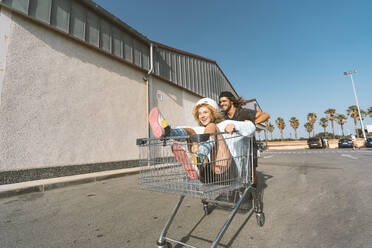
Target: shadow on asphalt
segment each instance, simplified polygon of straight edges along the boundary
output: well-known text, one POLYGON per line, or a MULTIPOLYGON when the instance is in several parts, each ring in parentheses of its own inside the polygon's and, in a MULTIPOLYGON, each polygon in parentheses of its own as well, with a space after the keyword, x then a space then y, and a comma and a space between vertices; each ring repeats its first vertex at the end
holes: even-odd
MULTIPOLYGON (((260 199, 262 203, 262 209, 264 209, 263 207, 264 203, 263 199, 264 193, 265 188, 267 188, 267 184, 266 181, 270 180, 273 176, 257 171, 257 176, 258 180, 257 191, 260 197, 260 199)), ((239 209, 240 214, 241 213, 246 213, 253 209, 253 199, 252 194, 247 194, 246 198, 243 201, 239 209)), ((233 203, 236 203, 239 199, 240 198, 234 197, 230 197, 225 194, 219 196, 216 200, 225 201, 233 203)), ((221 209, 229 212, 233 210, 231 209, 233 208, 224 206, 215 205, 210 207, 210 212, 211 212, 215 209, 221 209)))
MULTIPOLYGON (((206 216, 207 215, 203 215, 200 219, 189 232, 188 234, 183 237, 180 241, 184 243, 187 243, 191 237, 204 240, 205 241, 211 242, 208 240, 203 239, 199 237, 197 237, 192 235, 193 232, 198 226, 206 216)), ((178 245, 174 246, 174 248, 178 248, 185 247, 179 244, 177 244, 178 245)))
MULTIPOLYGON (((252 194, 247 194, 246 198, 243 201, 239 209, 239 213, 246 213, 250 212, 249 214, 233 236, 227 244, 219 244, 220 247, 224 247, 228 248, 232 246, 233 243, 243 229, 254 213, 254 211, 250 211, 253 209, 253 199, 252 194)), ((264 189, 268 186, 266 182, 274 176, 266 174, 261 172, 257 171, 258 183, 257 191, 261 199, 263 212, 264 210, 264 203, 263 199, 264 193, 264 189)), ((193 235, 193 232, 203 220, 207 215, 203 215, 200 219, 189 232, 188 234, 183 237, 180 241, 186 243, 192 238, 196 239, 212 244, 215 240, 208 240, 202 237, 193 235)), ((213 205, 209 207, 209 214, 216 209, 222 209, 220 210, 231 212, 233 208, 222 206, 217 205, 213 205)), ((222 201, 226 201, 226 195, 220 195, 216 200, 222 201)), ((180 248, 185 247, 179 244, 178 244, 173 247, 180 248)), ((233 197, 229 197, 229 199, 233 199, 232 203, 237 200, 233 197)), ((216 233, 216 237, 220 230, 219 228, 216 233)))
MULTIPOLYGON (((186 242, 189 241, 190 238, 197 239, 211 244, 215 241, 213 240, 209 240, 199 236, 192 235, 192 233, 197 227, 199 225, 206 215, 205 214, 191 230, 187 235, 183 237, 180 241, 184 243, 188 243, 186 242)), ((219 243, 218 245, 219 247, 223 247, 230 248, 235 240, 243 229, 246 224, 253 214, 253 212, 251 212, 247 217, 240 227, 239 227, 237 231, 227 244, 223 244, 219 243)), ((173 247, 176 248, 180 248, 185 247, 177 243, 177 245, 173 247)), ((217 237, 217 232, 216 235, 217 237)))

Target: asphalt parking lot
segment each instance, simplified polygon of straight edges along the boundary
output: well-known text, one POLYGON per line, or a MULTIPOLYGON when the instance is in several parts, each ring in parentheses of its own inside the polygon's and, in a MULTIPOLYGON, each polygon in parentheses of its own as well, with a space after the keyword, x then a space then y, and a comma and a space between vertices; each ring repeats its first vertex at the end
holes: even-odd
MULTIPOLYGON (((326 150, 301 150, 269 151, 264 153, 260 160, 259 170, 260 186, 264 193, 264 209, 266 216, 266 224, 260 228, 250 210, 238 213, 221 242, 222 247, 369 247, 372 243, 372 181, 369 177, 372 173, 372 150, 362 149, 354 151, 350 149, 330 149, 326 150)), ((177 201, 179 196, 140 190, 137 185, 137 174, 114 179, 56 189, 42 193, 34 193, 0 199, 0 247, 156 247, 155 242, 177 201)), ((216 209, 209 215, 205 217, 200 199, 186 198, 169 231, 169 236, 178 239, 182 239, 198 247, 209 247, 227 218, 229 211, 225 209, 216 209)))

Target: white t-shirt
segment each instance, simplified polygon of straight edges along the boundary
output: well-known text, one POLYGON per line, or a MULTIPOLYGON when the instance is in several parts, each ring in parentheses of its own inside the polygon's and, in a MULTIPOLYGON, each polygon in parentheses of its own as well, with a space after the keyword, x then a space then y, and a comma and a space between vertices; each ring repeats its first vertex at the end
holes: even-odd
MULTIPOLYGON (((216 124, 221 132, 224 132, 225 127, 229 124, 234 124, 235 133, 231 134, 223 134, 223 136, 231 154, 234 159, 238 171, 238 175, 241 176, 242 174, 242 157, 243 153, 249 151, 249 149, 254 149, 251 146, 252 142, 249 142, 253 136, 256 129, 254 124, 250 121, 242 121, 226 120, 216 124)), ((191 128, 198 134, 203 134, 206 127, 198 126, 193 127, 189 126, 180 126, 179 128, 191 128)), ((249 158, 248 154, 244 154, 245 155, 249 158)), ((209 160, 210 158, 209 154, 208 156, 209 160)), ((212 139, 212 137, 209 138, 212 139)))

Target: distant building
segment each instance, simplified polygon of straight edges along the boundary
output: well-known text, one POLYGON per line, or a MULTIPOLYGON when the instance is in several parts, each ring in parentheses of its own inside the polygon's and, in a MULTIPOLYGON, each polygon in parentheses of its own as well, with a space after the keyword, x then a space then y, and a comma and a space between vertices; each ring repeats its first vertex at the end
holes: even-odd
POLYGON ((372 125, 367 125, 367 133, 372 135, 372 125))
POLYGON ((90 0, 52 0, 34 1, 16 0, 8 1, 2 0, 0 4, 0 178, 0 184, 24 180, 34 179, 31 175, 37 169, 39 177, 50 177, 66 173, 66 166, 72 166, 67 174, 71 174, 135 166, 138 158, 136 143, 136 138, 148 136, 147 113, 151 107, 158 106, 170 122, 175 125, 195 125, 191 112, 195 102, 202 97, 210 97, 216 99, 221 91, 229 90, 238 95, 234 88, 215 61, 152 41, 117 18, 90 0), (5 179, 9 173, 16 171, 21 175, 17 178, 5 179))

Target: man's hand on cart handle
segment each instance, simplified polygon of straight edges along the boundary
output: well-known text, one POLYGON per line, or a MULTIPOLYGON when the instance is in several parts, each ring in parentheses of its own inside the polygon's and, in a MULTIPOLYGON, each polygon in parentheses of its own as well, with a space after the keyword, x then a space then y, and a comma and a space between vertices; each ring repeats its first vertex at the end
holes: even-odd
POLYGON ((235 130, 235 125, 231 123, 227 125, 226 126, 224 130, 226 133, 232 134, 235 130))

